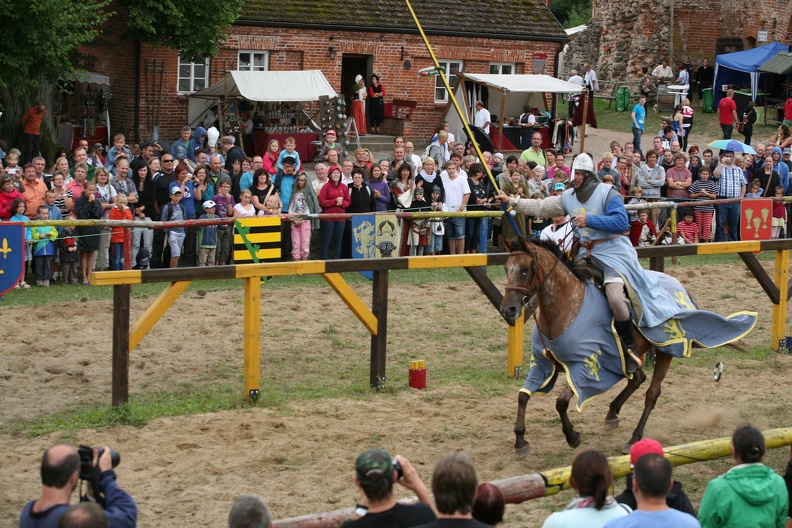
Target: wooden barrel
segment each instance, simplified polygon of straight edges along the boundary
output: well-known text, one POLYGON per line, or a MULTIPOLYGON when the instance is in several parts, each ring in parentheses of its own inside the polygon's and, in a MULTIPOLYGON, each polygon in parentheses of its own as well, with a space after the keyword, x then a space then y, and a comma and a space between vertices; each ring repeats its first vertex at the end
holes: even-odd
POLYGON ((675 103, 675 95, 669 90, 667 86, 662 86, 662 85, 658 87, 657 98, 657 103, 659 112, 669 112, 673 111, 675 103))

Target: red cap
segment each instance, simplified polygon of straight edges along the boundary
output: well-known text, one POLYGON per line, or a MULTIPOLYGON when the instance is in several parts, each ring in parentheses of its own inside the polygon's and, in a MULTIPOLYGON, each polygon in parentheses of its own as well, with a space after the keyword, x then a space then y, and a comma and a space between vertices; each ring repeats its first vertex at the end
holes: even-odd
POLYGON ((644 438, 631 446, 630 451, 630 458, 631 468, 633 468, 640 457, 649 454, 657 454, 664 457, 664 452, 661 444, 656 440, 648 438, 644 438))

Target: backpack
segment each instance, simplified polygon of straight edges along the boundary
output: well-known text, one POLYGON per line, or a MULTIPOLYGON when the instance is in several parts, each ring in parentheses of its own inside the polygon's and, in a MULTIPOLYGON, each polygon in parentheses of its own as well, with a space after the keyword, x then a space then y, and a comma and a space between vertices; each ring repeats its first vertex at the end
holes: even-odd
MULTIPOLYGON (((168 202, 163 209, 163 211, 169 211, 167 217, 169 222, 173 220, 174 211, 172 207, 172 203, 168 202)), ((180 203, 178 204, 182 214, 182 219, 186 219, 186 211, 183 205, 180 203)))

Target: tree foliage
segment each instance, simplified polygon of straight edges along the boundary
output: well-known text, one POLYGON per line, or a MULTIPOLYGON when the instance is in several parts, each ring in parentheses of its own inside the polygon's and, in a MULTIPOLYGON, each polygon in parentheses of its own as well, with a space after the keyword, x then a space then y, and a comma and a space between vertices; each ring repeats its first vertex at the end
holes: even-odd
POLYGON ((44 81, 52 82, 73 72, 80 64, 79 47, 92 43, 100 34, 100 27, 112 14, 108 8, 111 0, 0 0, 0 19, 2 23, 2 38, 3 44, 0 48, 0 90, 12 87, 18 90, 34 88, 44 81))
POLYGON ((592 0, 550 0, 550 9, 564 28, 568 28, 586 24, 590 21, 592 14, 592 0))
POLYGON ((120 0, 120 4, 128 11, 127 25, 131 34, 156 46, 168 47, 180 51, 183 56, 192 59, 215 55, 227 36, 222 32, 238 18, 244 0, 120 0))

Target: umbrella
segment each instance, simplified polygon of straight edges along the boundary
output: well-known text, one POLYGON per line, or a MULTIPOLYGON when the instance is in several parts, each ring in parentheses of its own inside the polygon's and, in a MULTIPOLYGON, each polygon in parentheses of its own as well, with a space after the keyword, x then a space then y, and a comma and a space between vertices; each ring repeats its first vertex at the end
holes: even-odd
POLYGON ((715 148, 726 151, 740 152, 750 154, 756 154, 756 152, 753 148, 746 144, 735 140, 716 140, 707 145, 710 147, 715 148))

